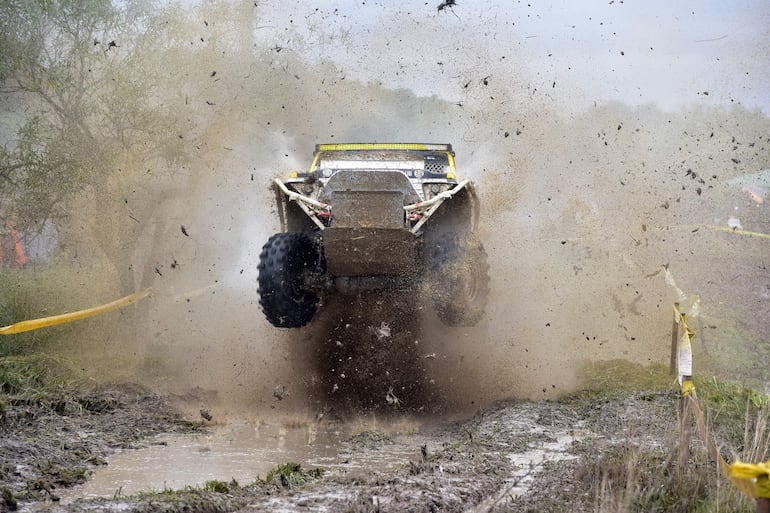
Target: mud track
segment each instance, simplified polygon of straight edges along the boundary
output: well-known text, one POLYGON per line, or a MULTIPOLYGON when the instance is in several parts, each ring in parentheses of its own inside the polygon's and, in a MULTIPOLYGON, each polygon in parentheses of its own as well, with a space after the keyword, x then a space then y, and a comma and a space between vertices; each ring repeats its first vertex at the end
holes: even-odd
POLYGON ((175 415, 164 398, 132 385, 118 388, 100 389, 83 394, 63 390, 61 396, 52 401, 37 401, 29 399, 4 404, 0 416, 0 488, 4 492, 1 510, 13 510, 16 503, 44 501, 57 502, 59 489, 85 482, 94 467, 106 464, 106 458, 117 450, 139 448, 151 442, 148 437, 163 432, 191 432, 201 429, 196 425, 185 421, 175 415))
POLYGON ((228 484, 226 475, 220 485, 135 496, 82 500, 64 504, 56 497, 62 488, 80 483, 116 449, 138 447, 152 442, 153 433, 199 429, 175 417, 164 398, 127 388, 71 397, 65 407, 52 409, 16 405, 9 410, 11 416, 5 418, 0 452, 3 462, 0 486, 5 492, 1 510, 92 511, 432 511, 504 511, 551 510, 569 502, 573 511, 592 511, 591 477, 576 471, 607 448, 637 445, 647 448, 665 446, 668 428, 676 417, 675 396, 664 393, 636 393, 612 401, 602 398, 557 401, 499 403, 469 419, 457 422, 424 422, 421 430, 402 433, 361 432, 343 443, 339 453, 373 458, 403 454, 400 464, 385 470, 373 468, 368 472, 343 467, 293 487, 287 480, 256 480, 250 484, 228 484))

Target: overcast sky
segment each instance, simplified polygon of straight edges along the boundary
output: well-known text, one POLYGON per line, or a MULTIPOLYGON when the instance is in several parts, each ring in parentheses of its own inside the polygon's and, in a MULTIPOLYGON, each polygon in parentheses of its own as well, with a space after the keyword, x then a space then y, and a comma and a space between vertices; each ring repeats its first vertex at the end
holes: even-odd
POLYGON ((261 0, 258 38, 292 48, 288 27, 299 31, 311 46, 311 58, 331 58, 352 78, 410 89, 421 95, 435 94, 456 101, 473 94, 486 76, 488 85, 504 86, 521 99, 539 94, 540 98, 576 111, 597 102, 618 101, 633 105, 653 103, 669 111, 700 104, 710 105, 738 103, 770 113, 770 6, 769 0, 720 1, 714 0, 672 2, 661 0, 547 1, 457 0, 457 5, 438 11, 438 1, 346 0, 340 2, 261 0))

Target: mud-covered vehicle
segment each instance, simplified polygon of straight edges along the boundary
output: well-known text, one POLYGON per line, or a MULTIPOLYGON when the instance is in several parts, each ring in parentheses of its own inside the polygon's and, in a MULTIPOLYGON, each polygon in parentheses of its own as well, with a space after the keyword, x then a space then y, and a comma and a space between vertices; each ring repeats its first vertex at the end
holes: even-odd
POLYGON ((483 315, 489 288, 487 256, 477 234, 479 207, 472 181, 457 179, 453 149, 449 144, 374 144, 318 144, 309 172, 295 172, 285 181, 274 179, 274 185, 282 231, 269 238, 260 255, 258 282, 259 302, 268 321, 276 327, 293 328, 304 326, 311 321, 326 295, 334 293, 355 294, 374 290, 406 292, 412 299, 431 301, 440 320, 451 327, 475 325, 483 315))

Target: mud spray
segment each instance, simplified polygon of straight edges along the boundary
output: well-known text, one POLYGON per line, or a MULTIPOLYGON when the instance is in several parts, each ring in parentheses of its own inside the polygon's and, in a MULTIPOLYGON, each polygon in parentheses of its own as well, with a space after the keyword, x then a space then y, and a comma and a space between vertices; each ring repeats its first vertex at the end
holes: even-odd
POLYGON ((162 97, 180 113, 179 137, 189 142, 193 157, 176 167, 153 161, 118 161, 113 184, 72 216, 80 263, 98 272, 105 287, 127 293, 150 285, 153 297, 130 312, 111 317, 97 339, 67 350, 95 379, 134 379, 187 399, 190 406, 211 408, 215 416, 314 415, 352 403, 368 408, 465 411, 504 398, 552 398, 578 387, 585 363, 621 359, 643 364, 667 363, 673 302, 691 293, 700 295, 702 325, 713 370, 735 378, 760 379, 757 362, 766 343, 770 253, 767 239, 708 229, 737 222, 747 231, 770 233, 768 205, 743 192, 737 180, 770 167, 770 120, 762 113, 738 105, 672 109, 590 100, 593 94, 568 78, 555 80, 520 45, 496 52, 495 34, 471 31, 457 12, 381 13, 388 23, 366 37, 370 54, 392 56, 385 43, 401 44, 398 58, 362 60, 349 69, 321 57, 324 43, 343 56, 351 43, 349 33, 324 33, 317 23, 302 33, 291 17, 270 19, 270 10, 212 5, 187 15, 176 36, 183 51, 148 56, 149 64, 167 67, 174 80, 162 97), (275 330, 265 322, 256 299, 256 266, 261 246, 279 227, 269 180, 308 165, 315 142, 447 142, 455 145, 459 174, 475 180, 482 199, 482 235, 491 262, 492 294, 485 319, 473 329, 444 328, 427 304, 401 303, 389 297, 332 300, 310 327, 292 331, 275 330), (456 36, 435 55, 408 52, 450 32, 456 36), (412 90, 386 84, 407 80, 414 77, 412 90), (564 108, 571 97, 582 106, 564 108), (678 290, 665 280, 673 275, 678 290), (438 95, 426 92, 432 82, 438 95))

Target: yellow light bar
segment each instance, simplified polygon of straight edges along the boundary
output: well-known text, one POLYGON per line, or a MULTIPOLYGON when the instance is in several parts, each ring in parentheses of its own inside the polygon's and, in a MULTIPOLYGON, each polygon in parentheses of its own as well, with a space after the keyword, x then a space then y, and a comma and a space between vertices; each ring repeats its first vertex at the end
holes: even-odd
POLYGON ((367 150, 411 150, 434 151, 443 151, 452 152, 451 144, 433 144, 411 143, 341 143, 339 144, 316 144, 316 152, 325 151, 344 151, 367 150))

